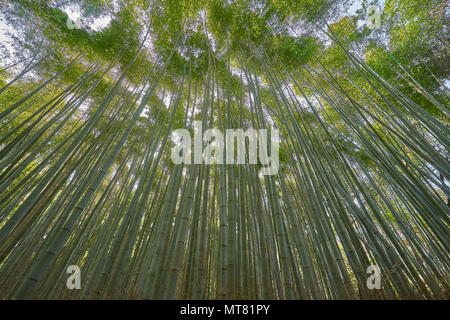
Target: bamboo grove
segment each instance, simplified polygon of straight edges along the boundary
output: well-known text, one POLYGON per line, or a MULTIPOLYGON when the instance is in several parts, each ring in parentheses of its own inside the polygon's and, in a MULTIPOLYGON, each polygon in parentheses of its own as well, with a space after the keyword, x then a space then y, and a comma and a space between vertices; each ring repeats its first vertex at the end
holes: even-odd
POLYGON ((444 299, 448 296, 449 250, 449 191, 446 182, 450 174, 445 151, 449 147, 448 101, 434 96, 392 57, 392 65, 440 116, 436 116, 375 71, 324 22, 317 31, 336 47, 357 79, 342 76, 328 67, 318 52, 312 53, 312 59, 294 70, 263 48, 234 48, 219 57, 211 46, 206 53, 204 74, 199 77, 191 60, 181 65, 179 75, 173 75, 173 67, 186 34, 173 35, 170 50, 143 69, 139 63, 146 54, 146 40, 153 35, 148 30, 124 64, 125 48, 108 59, 89 60, 82 52, 68 55, 67 60, 56 72, 20 88, 23 79, 50 58, 38 50, 0 90, 0 297, 4 299, 435 299, 444 299), (280 129, 280 169, 276 175, 259 175, 260 164, 173 164, 170 158, 172 130, 179 128, 193 129, 193 121, 201 121, 203 129, 280 129), (81 272, 81 290, 67 290, 68 265, 79 265, 81 272), (381 269, 381 289, 369 290, 366 284, 370 264, 381 269), (84 70, 69 82, 61 81, 78 64, 84 70))

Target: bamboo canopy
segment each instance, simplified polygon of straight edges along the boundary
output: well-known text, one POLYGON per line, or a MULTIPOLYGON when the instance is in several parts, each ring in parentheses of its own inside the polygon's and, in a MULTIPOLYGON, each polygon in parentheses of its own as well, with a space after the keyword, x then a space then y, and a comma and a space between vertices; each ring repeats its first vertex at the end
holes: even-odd
POLYGON ((195 31, 172 34, 168 47, 160 57, 149 59, 148 43, 154 35, 155 20, 145 27, 133 51, 121 47, 107 59, 86 52, 68 53, 58 69, 28 82, 27 78, 53 59, 52 51, 40 51, 22 64, 23 68, 6 82, 0 82, 0 299, 445 299, 449 293, 449 189, 446 184, 450 171, 445 151, 449 146, 448 97, 428 90, 393 56, 390 62, 409 88, 424 98, 419 102, 402 86, 385 78, 340 36, 332 24, 315 22, 315 27, 344 62, 351 75, 333 69, 320 52, 312 50, 307 60, 292 67, 287 60, 275 57, 268 46, 237 46, 232 38, 225 39, 221 51, 210 44, 202 53, 203 71, 199 77, 199 60, 193 51, 180 52, 195 31), (194 121, 200 121, 203 129, 279 129, 279 171, 273 175, 260 175, 260 164, 175 164, 171 161, 172 131, 183 127, 192 132, 194 121), (70 291, 66 285, 68 266, 80 266, 82 288, 70 291), (381 288, 373 290, 367 287, 367 267, 377 265, 381 273, 381 288))

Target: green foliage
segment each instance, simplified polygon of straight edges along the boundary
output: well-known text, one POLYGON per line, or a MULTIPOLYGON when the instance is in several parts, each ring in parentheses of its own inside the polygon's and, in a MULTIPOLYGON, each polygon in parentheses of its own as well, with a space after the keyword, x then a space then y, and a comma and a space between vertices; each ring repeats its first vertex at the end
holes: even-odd
POLYGON ((362 0, 362 10, 355 16, 346 15, 347 2, 322 0, 190 0, 128 1, 92 0, 36 1, 16 0, 5 5, 0 16, 14 30, 11 47, 5 45, 0 74, 0 298, 81 299, 89 298, 110 299, 444 299, 448 291, 448 276, 449 174, 447 151, 449 145, 448 90, 442 83, 448 80, 448 14, 444 1, 385 0, 382 27, 375 31, 360 23, 370 2, 362 0), (251 164, 174 164, 171 158, 172 130, 183 128, 194 134, 193 121, 202 121, 203 129, 280 129, 279 170, 276 175, 261 175, 262 162, 251 164), (83 266, 83 289, 67 291, 64 270, 70 263, 83 266), (383 271, 382 289, 373 291, 366 288, 366 267, 376 263, 383 271), (82 29, 67 28, 67 7, 82 15, 82 29), (109 23, 101 29, 94 29, 94 20, 109 16, 109 23))

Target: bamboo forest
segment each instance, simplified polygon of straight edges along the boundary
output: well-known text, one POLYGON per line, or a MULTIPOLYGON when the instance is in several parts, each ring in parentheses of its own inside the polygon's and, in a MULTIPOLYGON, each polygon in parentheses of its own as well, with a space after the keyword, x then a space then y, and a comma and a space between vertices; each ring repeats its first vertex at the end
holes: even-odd
POLYGON ((445 300, 449 299, 450 245, 449 87, 450 3, 443 0, 2 0, 0 4, 0 300, 92 300, 445 300), (259 132, 258 144, 248 133, 259 132))

